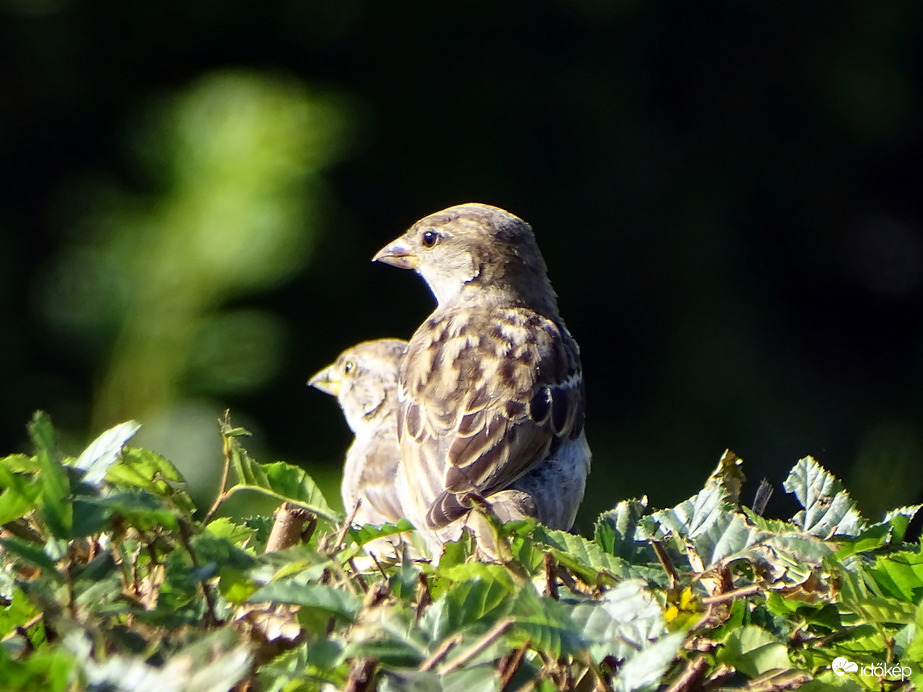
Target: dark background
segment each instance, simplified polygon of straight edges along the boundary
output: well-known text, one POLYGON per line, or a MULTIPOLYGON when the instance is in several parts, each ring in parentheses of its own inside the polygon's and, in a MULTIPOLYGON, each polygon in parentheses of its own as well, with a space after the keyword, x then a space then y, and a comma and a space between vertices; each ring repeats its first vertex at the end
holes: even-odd
MULTIPOLYGON (((595 464, 580 526, 623 497, 647 494, 655 506, 673 505, 698 489, 726 446, 745 458, 750 493, 763 475, 777 486, 772 512, 787 514, 792 506, 778 487, 797 458, 811 454, 843 479, 868 515, 920 499, 923 444, 923 333, 921 327, 923 104, 923 5, 917 3, 461 2, 457 3, 174 1, 138 4, 95 0, 1 0, 0 5, 0 309, 2 313, 0 440, 3 453, 26 448, 25 424, 36 407, 50 411, 72 453, 120 419, 168 420, 162 435, 139 439, 204 472, 203 498, 216 481, 206 456, 184 446, 185 422, 207 420, 206 448, 219 451, 212 421, 225 408, 256 433, 251 443, 260 459, 298 461, 330 488, 350 436, 332 400, 304 387, 304 380, 356 340, 410 335, 433 304, 419 277, 368 262, 376 251, 420 217, 451 204, 475 200, 505 207, 533 224, 569 327, 581 345, 589 397, 588 432, 595 464), (245 74, 249 84, 279 81, 331 100, 324 122, 338 142, 313 173, 287 190, 286 205, 312 198, 316 211, 303 223, 304 261, 271 280, 213 292, 189 309, 189 324, 235 315, 210 350, 192 340, 181 347, 136 336, 147 322, 167 325, 168 307, 125 300, 99 320, 94 306, 113 276, 137 291, 173 259, 129 242, 167 232, 187 165, 158 135, 176 103, 194 103, 210 80, 221 74, 245 74), (146 359, 170 351, 170 391, 147 397, 146 359), (247 345, 269 364, 242 380, 247 348, 208 370, 229 345, 247 345), (134 347, 133 366, 116 367, 134 347)), ((232 160, 221 175, 256 174, 246 162, 232 160)), ((207 112, 235 111, 236 98, 218 98, 207 112)), ((251 249, 264 242, 258 224, 249 233, 251 249)), ((179 283, 194 271, 176 265, 179 283)))

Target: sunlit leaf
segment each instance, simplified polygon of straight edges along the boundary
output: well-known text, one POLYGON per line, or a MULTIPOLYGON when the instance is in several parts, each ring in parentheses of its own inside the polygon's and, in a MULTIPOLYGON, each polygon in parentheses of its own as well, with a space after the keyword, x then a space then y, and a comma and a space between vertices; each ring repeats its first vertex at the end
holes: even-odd
POLYGON ((300 584, 288 581, 279 581, 264 586, 251 595, 248 600, 253 603, 268 602, 296 605, 318 609, 334 615, 348 619, 352 619, 358 611, 361 603, 356 597, 340 589, 336 589, 322 584, 300 584))
POLYGON ((4 488, 0 496, 0 525, 21 517, 36 507, 37 500, 42 491, 42 486, 31 479, 16 472, 7 465, 7 459, 0 460, 0 488, 4 488))
POLYGON ((574 604, 570 617, 590 646, 590 652, 596 662, 601 662, 608 655, 620 660, 629 660, 666 634, 664 617, 661 609, 642 580, 629 580, 620 583, 606 592, 602 600, 574 604))
POLYGON ((550 548, 556 560, 576 572, 586 583, 595 583, 603 573, 618 578, 629 578, 633 576, 629 565, 624 560, 604 552, 597 543, 564 531, 545 529, 539 526, 535 535, 536 539, 550 548))
POLYGON ((719 486, 707 487, 697 494, 673 508, 656 512, 639 522, 650 538, 659 538, 673 533, 682 538, 694 538, 708 530, 713 523, 717 521, 722 511, 733 511, 734 507, 725 500, 725 491, 719 486))
POLYGON ((302 469, 283 462, 278 462, 264 465, 251 462, 243 452, 238 458, 248 460, 239 464, 239 474, 245 479, 230 489, 229 493, 248 490, 261 493, 286 502, 290 502, 333 522, 341 520, 342 516, 331 508, 313 479, 302 469))
POLYGON ((445 577, 452 580, 450 587, 443 589, 441 594, 434 594, 436 601, 421 620, 420 627, 431 639, 440 640, 475 622, 484 628, 508 610, 509 600, 514 590, 514 585, 506 570, 499 565, 487 565, 475 562, 456 566, 442 572, 445 577))
POLYGON ((572 609, 565 604, 552 600, 540 598, 531 588, 523 588, 515 598, 511 606, 510 615, 515 620, 515 626, 510 634, 511 640, 519 644, 529 641, 538 650, 544 651, 556 658, 568 654, 574 654, 586 648, 586 643, 580 630, 571 617, 572 609))
POLYGON ((349 532, 351 537, 360 545, 364 545, 374 540, 413 530, 412 524, 407 519, 402 519, 396 524, 386 523, 380 526, 367 525, 351 527, 349 532))
POLYGON ((659 680, 667 671, 677 656, 682 645, 684 637, 682 633, 673 633, 665 636, 644 649, 625 663, 618 671, 614 686, 616 690, 628 692, 643 689, 656 687, 659 680))
POLYGON ((82 481, 93 486, 99 486, 105 477, 109 468, 115 463, 122 449, 129 439, 134 436, 141 426, 138 422, 131 420, 109 429, 94 440, 81 454, 74 463, 74 467, 84 472, 82 481))
POLYGON ((82 664, 90 685, 102 688, 113 688, 123 692, 148 692, 155 689, 173 692, 220 692, 233 688, 249 671, 252 655, 244 645, 229 647, 225 631, 176 652, 160 665, 155 666, 140 657, 122 656, 110 656, 98 662, 91 658, 83 659, 82 664))
POLYGON ((500 692, 500 680, 497 671, 488 666, 471 667, 471 668, 454 671, 444 675, 434 672, 406 671, 390 671, 383 674, 380 688, 382 692, 500 692))
POLYGON ((59 581, 64 578, 57 572, 56 560, 50 557, 40 545, 14 537, 0 538, 0 546, 4 551, 8 551, 11 555, 15 556, 25 564, 43 571, 45 575, 54 581, 59 581))
POLYGON ((866 523, 859 514, 852 499, 839 481, 825 470, 811 457, 806 457, 798 462, 783 485, 787 492, 794 494, 803 508, 794 519, 795 523, 805 531, 821 538, 829 538, 836 534, 848 536, 855 536, 863 529, 866 523))
POLYGON ((901 551, 901 552, 883 555, 878 557, 874 565, 868 569, 868 573, 873 577, 877 585, 885 594, 904 601, 919 603, 923 597, 923 554, 917 551, 901 551))
POLYGON ((693 540, 695 551, 704 568, 708 568, 718 563, 741 553, 751 546, 767 537, 766 533, 749 525, 741 514, 726 512, 721 512, 705 531, 699 533, 693 540))
POLYGON ((171 504, 183 510, 185 514, 190 515, 196 510, 189 496, 186 481, 173 464, 161 456, 149 450, 129 447, 125 447, 117 461, 108 470, 106 480, 114 485, 140 488, 157 496, 170 499, 171 504))
POLYGON ((786 646, 764 629, 754 626, 747 626, 733 631, 723 642, 724 646, 718 650, 718 660, 743 672, 750 677, 756 677, 772 670, 793 668, 789 659, 786 646))
POLYGON ((744 462, 728 448, 723 454, 716 467, 706 481, 705 488, 715 486, 721 488, 724 493, 724 500, 732 504, 739 503, 740 494, 745 478, 742 468, 744 462))
POLYGON ((640 518, 648 513, 647 498, 640 500, 626 500, 618 503, 615 508, 602 514, 597 520, 594 531, 595 542, 606 552, 631 562, 653 558, 653 551, 647 542, 639 540, 636 536, 636 531, 640 518))

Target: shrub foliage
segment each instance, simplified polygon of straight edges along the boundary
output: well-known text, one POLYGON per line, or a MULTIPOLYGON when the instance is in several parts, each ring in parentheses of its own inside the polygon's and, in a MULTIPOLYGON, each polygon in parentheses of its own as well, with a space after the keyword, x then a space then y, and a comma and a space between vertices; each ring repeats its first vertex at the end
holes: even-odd
POLYGON ((331 508, 306 472, 283 462, 260 464, 250 458, 240 441, 247 433, 222 420, 220 430, 228 471, 221 495, 210 510, 195 508, 175 467, 152 451, 126 446, 139 424, 127 422, 104 433, 75 459, 60 454, 48 417, 38 413, 29 426, 35 453, 0 459, 0 681, 5 692, 107 690, 175 692, 346 690, 653 690, 911 689, 923 679, 923 552, 903 540, 917 506, 895 510, 876 523, 863 518, 842 485, 810 457, 798 461, 783 486, 802 507, 790 521, 769 520, 738 502, 743 481, 740 459, 727 451, 701 492, 672 508, 654 511, 645 499, 621 501, 599 518, 590 539, 523 521, 502 525, 485 515, 496 559, 484 562, 471 535, 448 545, 437 564, 408 549, 392 559, 373 557, 383 538, 401 533, 422 552, 409 524, 353 527, 331 508), (221 517, 223 501, 240 492, 265 494, 281 502, 275 517, 221 517))

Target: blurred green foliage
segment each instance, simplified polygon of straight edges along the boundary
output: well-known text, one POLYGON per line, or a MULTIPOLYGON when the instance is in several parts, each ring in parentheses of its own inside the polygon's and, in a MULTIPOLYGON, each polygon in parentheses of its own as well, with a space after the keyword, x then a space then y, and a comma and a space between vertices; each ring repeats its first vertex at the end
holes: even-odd
MULTIPOLYGON (((223 0, 129 4, 103 0, 2 0, 0 9, 0 382, 0 436, 8 450, 26 444, 23 425, 37 407, 53 411, 66 445, 78 450, 94 430, 130 416, 143 420, 142 442, 175 459, 205 496, 214 489, 213 420, 228 406, 242 417, 267 455, 296 460, 332 487, 350 434, 332 402, 304 390, 304 379, 348 345, 373 337, 408 337, 432 307, 429 295, 415 278, 368 264, 373 252, 421 216, 454 203, 477 200, 508 208, 534 225, 568 324, 581 345, 588 387, 588 434, 596 459, 580 526, 584 533, 613 497, 647 494, 662 506, 693 493, 709 458, 729 445, 748 457, 750 475, 780 481, 790 459, 811 453, 853 485, 861 507, 871 516, 923 496, 919 472, 923 427, 923 216, 918 165, 923 155, 923 5, 912 0, 847 5, 754 3, 525 2, 402 3, 223 0)), ((786 500, 775 496, 769 512, 787 516, 786 500)))
POLYGON ((911 689, 923 682, 923 560, 918 545, 904 543, 909 522, 920 506, 895 509, 879 523, 866 520, 840 482, 810 457, 797 461, 783 485, 801 507, 790 521, 767 520, 740 503, 742 461, 727 451, 699 493, 671 508, 653 511, 646 500, 622 500, 598 517, 590 538, 524 521, 501 524, 488 514, 478 531, 446 544, 438 560, 374 541, 398 536, 420 546, 409 524, 349 527, 303 469, 282 462, 259 464, 241 444, 248 434, 223 418, 220 433, 227 480, 210 511, 195 507, 182 476, 169 461, 147 449, 126 446, 140 427, 132 420, 105 431, 76 458, 61 454, 48 416, 37 414, 29 425, 32 451, 0 458, 0 676, 6 692, 48 690, 209 692, 356 690, 600 690, 628 692, 670 688, 853 690, 911 689), (226 499, 249 492, 283 503, 272 519, 264 512, 236 518, 220 516, 226 499), (483 545, 496 549, 496 560, 484 562, 483 545))
POLYGON ((230 304, 233 300, 278 285, 306 267, 323 214, 324 196, 321 174, 342 152, 348 132, 348 111, 332 97, 311 93, 296 81, 254 72, 228 71, 205 75, 179 93, 160 96, 148 105, 130 137, 131 149, 154 192, 139 196, 106 181, 72 191, 81 210, 78 223, 42 275, 41 309, 47 321, 65 338, 84 343, 102 369, 93 401, 92 423, 96 428, 133 415, 155 423, 145 443, 170 449, 194 482, 206 483, 216 477, 201 443, 215 433, 214 399, 263 386, 283 367, 288 332, 277 314, 230 304), (160 434, 159 420, 169 421, 169 436, 160 434))

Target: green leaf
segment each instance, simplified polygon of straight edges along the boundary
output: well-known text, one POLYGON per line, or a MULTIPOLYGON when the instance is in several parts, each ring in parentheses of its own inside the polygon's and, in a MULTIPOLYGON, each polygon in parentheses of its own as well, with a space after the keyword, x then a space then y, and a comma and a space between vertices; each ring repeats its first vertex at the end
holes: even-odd
POLYGON ((108 657, 98 662, 89 656, 79 659, 90 686, 101 689, 115 688, 123 692, 149 692, 153 690, 169 690, 173 692, 201 692, 211 690, 230 690, 248 674, 253 656, 245 645, 234 645, 233 633, 229 630, 222 630, 207 637, 170 655, 158 665, 149 664, 143 657, 117 655, 108 657))
POLYGON ((109 467, 106 480, 117 486, 128 486, 144 490, 156 496, 169 500, 170 505, 182 511, 188 519, 195 513, 195 507, 188 493, 188 487, 182 475, 168 460, 149 450, 129 447, 125 447, 117 461, 109 467))
POLYGON ((630 660, 666 633, 664 618, 660 607, 653 597, 644 581, 635 579, 622 582, 606 592, 601 601, 590 601, 573 605, 571 617, 578 630, 588 643, 591 656, 598 663, 610 655, 620 660, 630 660))
POLYGON ((485 629, 508 610, 510 596, 514 591, 514 585, 506 569, 500 565, 473 562, 439 571, 444 578, 454 582, 438 589, 434 588, 432 593, 435 603, 426 612, 420 622, 420 628, 432 640, 441 640, 469 625, 478 624, 485 629))
POLYGON ((401 565, 389 576, 389 586, 396 597, 406 602, 410 601, 415 597, 418 583, 421 572, 420 568, 416 566, 410 558, 406 550, 402 556, 401 565))
POLYGON ((416 666, 432 653, 441 642, 430 641, 419 628, 415 626, 415 615, 401 605, 394 607, 386 607, 380 606, 363 609, 355 622, 350 628, 350 637, 342 654, 346 658, 366 657, 380 659, 383 665, 398 666, 416 666))
POLYGON ((38 509, 45 523, 54 537, 61 539, 69 539, 72 522, 72 507, 68 500, 70 495, 70 483, 66 469, 59 462, 54 459, 46 447, 42 447, 37 452, 40 471, 37 481, 41 488, 41 494, 38 509))
POLYGON ((260 688, 263 692, 305 692, 318 690, 321 682, 340 690, 345 687, 348 671, 343 662, 343 642, 328 639, 305 643, 293 650, 283 654, 258 669, 260 688))
POLYGON ((872 551, 888 543, 892 534, 892 527, 884 522, 864 528, 856 537, 845 537, 839 541, 840 545, 836 552, 837 559, 842 560, 847 557, 854 554, 872 551))
POLYGON ((647 542, 637 538, 636 533, 639 520, 648 513, 647 498, 640 500, 626 500, 618 503, 615 508, 599 516, 595 525, 594 540, 605 552, 630 562, 650 561, 655 558, 653 550, 647 542))
POLYGON ((917 607, 914 616, 914 625, 911 632, 911 640, 905 651, 906 657, 918 664, 923 664, 923 601, 917 607))
POLYGON ((706 532, 718 518, 722 511, 734 511, 734 506, 725 500, 725 490, 718 485, 707 487, 697 494, 673 508, 656 512, 638 523, 644 529, 640 534, 646 538, 660 539, 672 533, 681 538, 693 538, 706 532))
POLYGON ((27 427, 29 435, 34 447, 36 456, 43 454, 50 458, 54 458, 58 454, 56 435, 50 418, 44 411, 36 411, 27 427))
POLYGON ((414 530, 413 526, 407 519, 402 519, 396 524, 386 523, 380 526, 366 525, 350 528, 349 533, 350 537, 359 545, 364 545, 376 539, 414 530))
POLYGON ((832 631, 838 631, 842 629, 842 624, 838 610, 834 605, 821 602, 815 603, 806 603, 800 600, 787 599, 774 591, 767 595, 766 604, 771 612, 788 617, 795 616, 794 620, 814 625, 818 625, 832 631))
POLYGON ((724 646, 717 651, 717 658, 720 662, 733 667, 752 678, 777 669, 789 669, 793 667, 788 655, 786 646, 780 642, 771 634, 762 628, 751 625, 732 631, 724 641, 724 646))
POLYGON ((774 519, 768 519, 760 515, 755 514, 749 507, 740 507, 741 510, 752 525, 768 533, 777 535, 796 534, 801 532, 800 528, 793 523, 774 519))
POLYGON ((331 508, 313 479, 302 469, 283 462, 262 465, 250 462, 242 466, 246 479, 228 490, 228 494, 245 490, 253 491, 298 505, 332 522, 342 521, 342 516, 331 508))
POLYGON ((27 565, 41 570, 55 582, 60 582, 64 579, 57 569, 56 560, 52 559, 40 545, 14 537, 0 538, 0 547, 11 554, 16 556, 27 565))
POLYGON ((103 433, 92 442, 74 462, 74 467, 84 472, 82 481, 97 488, 106 476, 108 470, 117 460, 122 449, 126 443, 140 429, 141 425, 132 420, 113 427, 103 433))
POLYGON ((879 556, 876 561, 875 565, 868 569, 868 574, 873 577, 876 583, 883 593, 899 600, 918 604, 923 598, 923 554, 918 552, 904 551, 902 552, 879 556))
POLYGON ((248 602, 255 603, 270 602, 297 605, 307 608, 311 608, 349 620, 353 619, 359 611, 361 604, 359 599, 343 590, 320 584, 305 584, 294 581, 286 580, 271 583, 259 589, 249 597, 248 602))
POLYGON ((719 487, 722 491, 724 501, 735 506, 739 501, 740 494, 745 478, 742 469, 743 461, 728 448, 723 454, 716 467, 710 475, 705 484, 706 488, 714 486, 719 487))
POLYGON ((629 578, 637 575, 632 573, 631 566, 619 558, 604 552, 597 543, 564 531, 547 529, 539 525, 536 529, 534 536, 535 541, 548 547, 556 560, 579 576, 586 583, 595 584, 604 573, 616 578, 629 578))
POLYGON ((521 645, 528 641, 534 649, 556 658, 566 655, 575 655, 586 648, 586 642, 581 631, 571 617, 572 608, 567 604, 549 599, 543 599, 530 587, 523 587, 513 601, 509 613, 516 623, 509 636, 513 645, 521 645))
MULTIPOLYGON (((844 602, 843 610, 847 612, 851 611, 857 616, 860 623, 877 624, 908 624, 914 621, 915 608, 913 603, 907 603, 885 598, 872 597, 870 598, 854 598, 844 602)), ((844 618, 844 622, 850 622, 844 618)))
POLYGON ((203 566, 210 564, 223 568, 231 568, 243 571, 249 570, 257 564, 256 558, 240 548, 225 537, 215 535, 209 532, 203 532, 193 537, 190 542, 199 564, 203 566))
POLYGON ((380 688, 381 692, 500 692, 500 680, 498 672, 491 666, 481 665, 458 670, 445 675, 434 672, 404 671, 382 671, 380 688))
POLYGON ((795 516, 794 522, 805 531, 822 539, 828 539, 835 535, 856 536, 865 526, 865 522, 856 510, 854 502, 837 479, 821 467, 811 456, 802 459, 797 463, 783 485, 786 491, 794 494, 804 509, 795 516))
POLYGON ((673 633, 666 636, 652 644, 626 662, 617 672, 617 676, 614 687, 621 692, 629 692, 636 690, 656 687, 677 656, 685 636, 681 633, 673 633))
POLYGON ((903 542, 907 529, 910 523, 919 511, 923 508, 922 504, 915 505, 898 508, 887 513, 882 523, 886 525, 890 525, 892 529, 891 542, 903 542))
POLYGON ((0 641, 16 628, 26 625, 38 612, 34 604, 27 599, 20 589, 16 588, 9 593, 8 604, 4 607, 0 608, 0 641))
POLYGON ((110 496, 83 498, 75 501, 74 506, 77 518, 72 530, 74 537, 87 536, 101 531, 112 517, 118 517, 141 531, 146 531, 158 526, 173 530, 178 527, 176 515, 171 509, 164 507, 159 499, 143 491, 133 490, 111 494, 110 496))
POLYGON ((209 534, 227 541, 238 547, 250 540, 253 536, 253 531, 250 527, 239 524, 226 517, 219 517, 208 524, 205 529, 209 534))
POLYGON ((76 676, 77 661, 75 656, 62 648, 49 649, 45 648, 40 649, 24 660, 15 660, 7 654, 4 646, 0 644, 0 678, 3 682, 3 692, 34 692, 39 689, 48 692, 68 692, 74 689, 73 681, 76 676))
POLYGON ((714 520, 707 528, 694 537, 693 542, 696 558, 701 561, 701 567, 695 565, 701 571, 742 553, 755 544, 767 537, 766 533, 748 525, 743 515, 720 510, 714 520))
POLYGON ((35 508, 42 489, 40 485, 32 478, 26 478, 12 470, 7 463, 8 458, 0 461, 0 487, 5 488, 0 495, 0 525, 24 516, 35 508))

